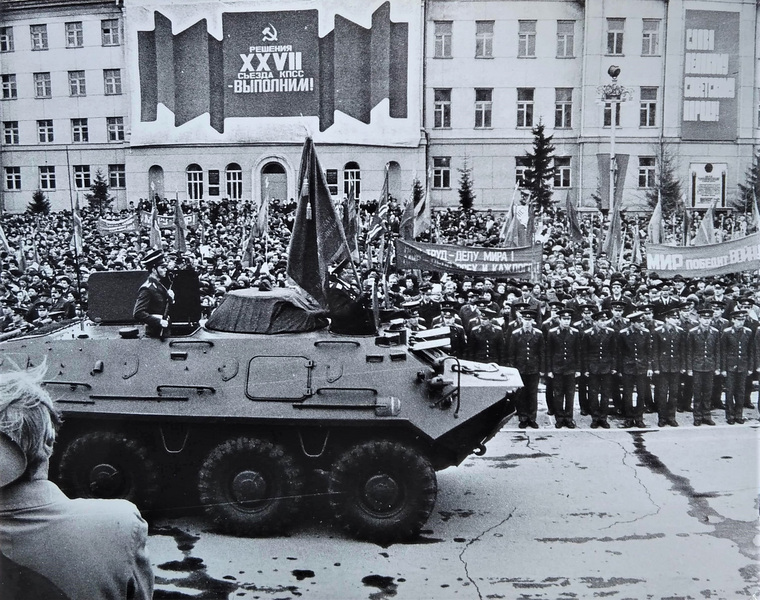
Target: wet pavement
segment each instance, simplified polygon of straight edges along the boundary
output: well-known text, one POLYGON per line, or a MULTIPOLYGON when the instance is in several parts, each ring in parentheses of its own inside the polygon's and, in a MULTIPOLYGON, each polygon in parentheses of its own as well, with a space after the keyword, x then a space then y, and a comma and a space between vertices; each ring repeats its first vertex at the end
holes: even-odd
POLYGON ((686 426, 685 414, 678 414, 683 426, 676 429, 592 430, 579 418, 579 430, 554 430, 544 412, 539 430, 505 429, 490 442, 486 456, 469 458, 459 467, 439 472, 439 500, 418 541, 384 547, 348 538, 331 526, 325 505, 316 500, 308 516, 286 537, 254 539, 218 535, 199 517, 160 518, 152 522, 149 547, 156 574, 156 598, 243 599, 437 599, 560 599, 579 598, 649 599, 760 598, 760 534, 758 530, 758 436, 760 425, 755 417, 743 425, 707 427, 686 426))

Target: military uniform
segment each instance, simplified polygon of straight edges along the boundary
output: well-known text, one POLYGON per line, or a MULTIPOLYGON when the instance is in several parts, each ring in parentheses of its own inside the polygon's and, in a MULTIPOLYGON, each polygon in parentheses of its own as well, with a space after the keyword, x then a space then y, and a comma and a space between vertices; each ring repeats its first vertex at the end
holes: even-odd
POLYGON ((553 396, 555 419, 555 425, 558 429, 564 425, 574 429, 573 412, 575 392, 576 375, 581 369, 580 351, 581 341, 581 333, 573 327, 564 328, 560 326, 549 331, 547 343, 547 371, 553 376, 553 396))
POLYGON ((652 338, 652 368, 654 372, 655 386, 655 398, 660 426, 668 425, 677 426, 676 415, 681 379, 681 375, 686 369, 686 331, 680 327, 664 324, 655 329, 652 338))
POLYGON ((608 427, 607 418, 612 389, 612 373, 616 368, 615 362, 617 354, 617 332, 605 326, 600 328, 593 327, 584 332, 582 346, 583 371, 587 374, 589 408, 592 419, 591 427, 598 426, 608 427))
POLYGON ((646 395, 646 386, 648 386, 648 372, 651 368, 651 335, 647 329, 639 329, 630 326, 619 333, 618 341, 618 371, 622 374, 623 384, 623 410, 626 421, 625 426, 644 426, 643 417, 646 395), (634 386, 636 390, 637 401, 634 407, 633 400, 634 386))
POLYGON ((714 376, 720 367, 720 336, 718 331, 708 325, 704 326, 701 324, 689 331, 687 338, 687 367, 693 376, 694 404, 693 408, 694 424, 699 426, 702 422, 713 424, 710 413, 711 409, 711 398, 714 376))
POLYGON ((164 286, 156 275, 151 274, 146 281, 140 286, 137 297, 133 313, 135 319, 146 324, 146 335, 150 337, 160 337, 162 328, 160 322, 164 315, 170 298, 167 288, 164 286))
POLYGON ((473 327, 468 336, 467 355, 470 360, 487 363, 495 362, 500 363, 503 357, 503 341, 501 328, 496 325, 486 318, 480 324, 473 327))
POLYGON ((728 327, 723 331, 720 339, 721 347, 721 365, 720 369, 725 375, 725 411, 727 423, 732 424, 736 422, 742 423, 745 394, 745 388, 748 377, 752 370, 751 358, 752 350, 752 332, 748 327, 728 327))
POLYGON ((517 407, 520 423, 527 423, 533 426, 537 417, 537 401, 538 385, 540 376, 545 370, 545 341, 540 330, 533 328, 529 332, 521 328, 513 331, 509 345, 507 363, 518 370, 523 381, 523 388, 518 392, 517 407))

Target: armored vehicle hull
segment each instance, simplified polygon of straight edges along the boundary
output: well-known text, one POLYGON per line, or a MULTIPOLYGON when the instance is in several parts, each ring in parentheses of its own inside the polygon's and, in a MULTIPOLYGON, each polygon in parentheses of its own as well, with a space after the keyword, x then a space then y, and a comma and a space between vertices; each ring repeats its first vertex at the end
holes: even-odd
POLYGON ((512 394, 522 385, 516 370, 446 357, 433 335, 416 339, 405 329, 368 336, 335 335, 323 326, 325 320, 315 310, 302 319, 296 309, 284 325, 302 330, 277 333, 235 332, 246 310, 259 320, 271 317, 263 329, 279 329, 271 315, 288 313, 282 306, 301 308, 301 300, 289 292, 258 293, 231 293, 233 308, 228 313, 238 324, 219 331, 224 316, 202 324, 191 323, 164 339, 144 337, 136 327, 84 320, 47 334, 14 339, 0 345, 1 368, 47 363, 46 386, 65 416, 53 459, 51 475, 73 496, 128 498, 143 507, 158 504, 177 487, 192 489, 189 503, 200 503, 219 530, 238 535, 269 535, 281 532, 292 523, 306 497, 325 492, 337 522, 354 536, 380 542, 400 541, 418 533, 434 506, 436 491, 435 471, 461 463, 471 452, 484 452, 484 445, 513 413, 512 394), (323 473, 326 487, 316 487, 311 473, 323 473))

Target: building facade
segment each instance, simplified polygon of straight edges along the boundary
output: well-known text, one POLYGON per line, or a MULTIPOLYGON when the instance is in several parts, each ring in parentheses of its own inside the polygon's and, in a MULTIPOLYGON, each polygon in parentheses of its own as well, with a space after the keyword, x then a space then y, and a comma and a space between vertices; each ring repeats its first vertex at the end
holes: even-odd
POLYGON ((154 194, 192 201, 227 197, 238 200, 297 197, 301 145, 306 134, 314 138, 330 189, 337 200, 353 190, 362 201, 378 197, 387 173, 392 195, 408 198, 414 178, 427 182, 433 207, 457 205, 460 168, 471 168, 478 209, 504 209, 513 195, 533 140, 532 127, 542 122, 555 147, 555 199, 563 203, 568 195, 579 207, 608 207, 611 193, 629 209, 643 209, 647 190, 654 186, 660 152, 671 154, 688 206, 729 205, 760 147, 760 49, 757 0, 412 0, 323 2, 240 0, 234 2, 131 0, 124 3, 87 0, 7 0, 0 19, 2 209, 23 212, 38 188, 58 210, 83 197, 99 170, 109 181, 117 210, 154 194), (622 98, 604 96, 611 66, 618 66, 622 98), (616 160, 609 161, 613 137, 616 160))

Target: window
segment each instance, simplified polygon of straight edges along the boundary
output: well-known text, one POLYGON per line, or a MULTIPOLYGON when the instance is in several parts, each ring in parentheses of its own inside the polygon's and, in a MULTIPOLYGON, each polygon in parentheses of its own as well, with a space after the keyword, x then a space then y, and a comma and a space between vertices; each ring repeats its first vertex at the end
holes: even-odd
POLYGON ((86 92, 85 71, 81 70, 69 71, 68 73, 70 93, 70 96, 85 96, 86 92))
POLYGON ((37 120, 38 140, 41 143, 50 143, 54 142, 54 138, 53 119, 47 119, 43 120, 37 120))
POLYGON ((475 89, 475 128, 490 128, 492 120, 492 89, 475 89))
POLYGON ((570 157, 554 157, 554 188, 571 188, 571 171, 570 164, 571 160, 570 157))
POLYGON ((243 173, 239 164, 235 163, 227 165, 225 172, 226 182, 226 191, 228 199, 238 200, 242 198, 242 191, 243 173))
POLYGON ((13 28, 9 26, 0 27, 0 52, 14 52, 14 45, 13 28))
POLYGON ((660 22, 661 21, 657 19, 643 19, 643 26, 642 49, 642 55, 647 56, 654 56, 659 55, 660 22))
POLYGON ((220 196, 220 172, 218 169, 208 170, 208 192, 209 196, 220 196))
POLYGON ((623 55, 623 38, 625 19, 617 18, 607 18, 607 55, 623 55))
POLYGON ((653 188, 655 185, 655 157, 639 157, 639 188, 653 188))
POLYGON ((555 128, 563 128, 568 129, 572 127, 572 88, 555 88, 555 128))
POLYGON ((119 23, 118 19, 107 19, 101 21, 102 46, 116 46, 120 44, 119 31, 119 23))
POLYGON ((451 174, 451 169, 450 167, 451 157, 433 157, 433 189, 448 189, 452 186, 450 180, 451 174))
POLYGON ((124 123, 123 117, 107 117, 107 138, 109 142, 118 141, 124 141, 124 123))
POLYGON ((51 81, 51 77, 49 72, 33 73, 35 92, 35 98, 49 98, 52 96, 51 81))
POLYGON ((77 118, 71 119, 72 133, 72 142, 76 143, 87 142, 89 141, 88 126, 88 120, 85 118, 77 118))
POLYGON ((536 21, 528 21, 520 20, 519 23, 518 50, 518 57, 535 57, 536 33, 536 21))
POLYGON ((557 21, 557 58, 569 58, 574 56, 574 33, 575 21, 561 21, 557 21))
POLYGON ((108 170, 109 186, 112 188, 126 188, 126 179, 125 164, 108 164, 108 170))
POLYGON ((357 162, 350 162, 345 164, 343 171, 343 192, 345 196, 350 196, 352 184, 354 189, 354 196, 357 200, 360 199, 361 183, 360 178, 361 180, 360 168, 357 162))
POLYGON ((338 169, 327 169, 325 172, 326 181, 329 192, 332 196, 338 195, 338 169))
POLYGON ((435 39, 434 58, 451 58, 452 28, 452 22, 448 21, 437 21, 434 23, 435 31, 435 39))
POLYGON ((44 24, 40 24, 36 25, 30 25, 31 45, 31 50, 47 50, 48 48, 47 26, 44 24))
POLYGON ((65 23, 66 43, 66 48, 79 48, 83 47, 83 28, 81 20, 76 22, 69 22, 65 23))
POLYGON ((1 76, 2 80, 2 99, 16 99, 17 97, 16 74, 4 74, 1 76))
POLYGON ((82 190, 87 189, 91 186, 90 165, 73 165, 74 179, 74 185, 77 190, 82 190))
MULTIPOLYGON (((605 102, 604 107, 604 127, 611 127, 612 102, 605 102)), ((615 126, 619 128, 620 124, 621 102, 615 102, 615 111, 616 115, 615 122, 615 126)))
POLYGON ((19 126, 18 121, 3 121, 3 138, 4 144, 9 145, 19 145, 19 126))
POLYGON ((517 127, 533 127, 534 90, 533 88, 517 88, 517 127))
POLYGON ((640 110, 640 127, 652 127, 656 126, 657 87, 642 87, 640 93, 641 97, 640 110))
POLYGON ((9 167, 4 167, 5 175, 5 189, 9 191, 17 190, 21 190, 21 172, 20 167, 16 166, 9 167))
POLYGON ((106 69, 103 71, 104 75, 104 86, 106 95, 117 95, 122 93, 121 76, 120 69, 106 69))
POLYGON ((56 188, 55 167, 53 166, 41 166, 38 168, 39 172, 39 188, 45 190, 53 190, 56 188))
POLYGON ((493 55, 493 43, 494 21, 476 21, 476 34, 475 57, 478 58, 491 58, 493 55))
POLYGON ((187 191, 189 199, 194 200, 199 200, 203 198, 203 171, 199 165, 195 164, 191 164, 186 168, 187 187, 187 191))
POLYGON ((531 166, 529 158, 524 156, 516 156, 515 159, 515 180, 517 184, 520 188, 523 188, 525 184, 525 179, 526 171, 530 169, 531 166))
POLYGON ((451 128, 451 89, 434 89, 434 128, 451 128))

